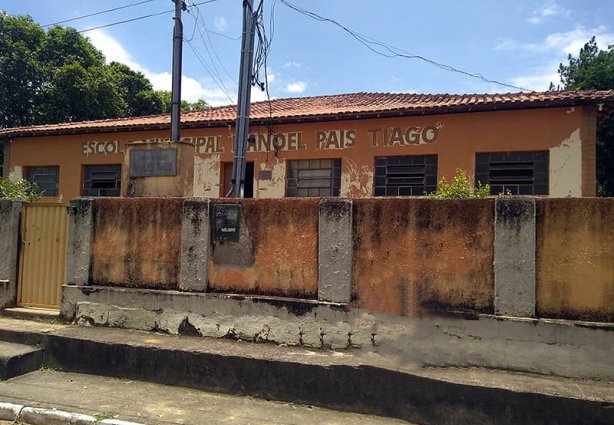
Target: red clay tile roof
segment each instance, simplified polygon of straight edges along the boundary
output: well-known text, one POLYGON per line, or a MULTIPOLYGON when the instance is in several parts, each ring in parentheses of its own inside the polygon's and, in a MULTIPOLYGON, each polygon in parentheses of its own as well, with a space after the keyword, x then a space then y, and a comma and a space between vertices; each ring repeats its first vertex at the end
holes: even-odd
MULTIPOLYGON (((276 99, 271 101, 271 112, 267 101, 252 103, 250 117, 253 124, 266 123, 320 121, 390 116, 439 114, 444 113, 552 107, 614 102, 614 90, 604 91, 581 91, 524 92, 516 93, 490 94, 432 94, 358 93, 311 97, 276 99)), ((159 129, 170 128, 170 114, 139 117, 56 124, 14 128, 0 130, 0 138, 5 138, 34 135, 64 134, 159 129)), ((229 105, 181 114, 182 128, 207 127, 216 127, 233 125, 236 118, 236 106, 229 105)))

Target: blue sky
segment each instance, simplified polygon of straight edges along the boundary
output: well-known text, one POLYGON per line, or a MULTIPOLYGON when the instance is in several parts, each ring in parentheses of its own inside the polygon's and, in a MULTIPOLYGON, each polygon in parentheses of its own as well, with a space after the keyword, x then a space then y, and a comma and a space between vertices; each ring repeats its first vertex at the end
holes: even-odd
MULTIPOLYGON (((569 53, 575 53, 594 34, 601 48, 614 43, 614 0, 548 0, 544 1, 442 0, 419 1, 403 0, 287 0, 298 6, 339 22, 364 35, 468 72, 483 74, 487 78, 533 90, 547 90, 550 81, 558 82, 557 67, 569 53)), ((268 61, 271 96, 279 98, 365 91, 380 92, 458 93, 507 92, 513 89, 437 68, 416 59, 388 58, 375 54, 337 27, 323 22, 317 22, 290 9, 278 1, 275 5, 275 33, 268 61)), ((192 101, 202 98, 214 105, 227 104, 236 98, 240 41, 231 39, 240 37, 242 12, 240 0, 219 0, 194 8, 184 15, 185 37, 192 40, 184 45, 183 97, 192 101), (193 50, 200 55, 203 65, 193 50)), ((170 90, 172 27, 172 13, 162 15, 85 33, 108 59, 123 62, 145 73, 157 89, 170 90)), ((91 0, 79 2, 64 0, 0 0, 0 8, 10 14, 30 14, 36 22, 43 25, 143 0, 91 0)), ((64 24, 81 30, 172 9, 171 0, 153 0, 136 6, 64 24)), ((272 1, 265 0, 265 24, 268 32, 272 1)), ((264 100, 264 93, 253 91, 253 100, 264 100)), ((187 0, 189 4, 203 0, 187 0)))

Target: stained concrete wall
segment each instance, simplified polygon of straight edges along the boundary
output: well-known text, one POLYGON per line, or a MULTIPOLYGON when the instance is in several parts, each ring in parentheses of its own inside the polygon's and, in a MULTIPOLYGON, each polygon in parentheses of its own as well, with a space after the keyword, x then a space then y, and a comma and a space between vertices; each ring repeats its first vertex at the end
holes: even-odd
POLYGON ((17 277, 18 261, 19 239, 20 217, 22 206, 22 202, 3 199, 0 202, 0 308, 15 305, 17 296, 17 277))
POLYGON ((115 198, 97 198, 95 202, 94 215, 94 227, 92 247, 92 284, 152 288, 177 288, 180 263, 181 223, 183 198, 143 198, 137 199, 115 198))
POLYGON ((614 350, 614 327, 610 324, 601 325, 551 320, 499 318, 482 314, 469 321, 443 317, 411 318, 387 316, 339 304, 271 297, 252 297, 134 289, 72 286, 63 288, 62 312, 67 318, 81 324, 162 331, 172 334, 238 339, 245 341, 266 342, 315 348, 360 349, 398 360, 398 366, 405 369, 415 367, 434 366, 483 367, 565 376, 614 380, 614 371, 611 354, 614 350))
POLYGON ((388 198, 384 199, 354 199, 353 226, 354 249, 353 284, 353 294, 356 306, 366 310, 393 315, 414 316, 437 310, 467 310, 475 312, 493 312, 493 200, 445 200, 388 198))
POLYGON ((537 199, 537 224, 536 247, 537 282, 537 316, 614 322, 614 198, 584 198, 582 199, 537 199))
POLYGON ((92 267, 86 276, 68 283, 278 296, 345 303, 354 308, 393 316, 422 317, 433 314, 466 313, 490 313, 520 317, 566 318, 614 322, 614 225, 614 199, 496 199, 476 200, 441 200, 414 198, 357 199, 350 202, 346 200, 323 200, 319 198, 250 200, 188 200, 177 198, 114 199, 94 200, 91 258, 82 260, 92 267), (239 201, 242 207, 239 241, 212 241, 210 212, 214 204, 239 201))
MULTIPOLYGON (((303 199, 281 199, 241 200, 243 214, 240 223, 240 238, 238 242, 226 241, 213 241, 212 252, 209 267, 209 287, 210 291, 293 296, 304 298, 316 298, 318 291, 318 228, 319 198, 305 198, 303 199)), ((214 200, 214 203, 229 202, 225 200, 214 200)))

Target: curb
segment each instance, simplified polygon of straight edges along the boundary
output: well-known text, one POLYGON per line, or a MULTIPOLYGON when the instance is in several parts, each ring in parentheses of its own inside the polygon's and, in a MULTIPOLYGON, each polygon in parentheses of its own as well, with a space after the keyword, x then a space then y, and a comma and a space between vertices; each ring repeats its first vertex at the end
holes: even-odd
POLYGON ((63 411, 55 409, 38 408, 9 403, 0 402, 0 420, 4 420, 34 425, 62 425, 66 424, 75 425, 142 425, 144 424, 113 419, 108 419, 98 420, 93 416, 82 414, 63 411))

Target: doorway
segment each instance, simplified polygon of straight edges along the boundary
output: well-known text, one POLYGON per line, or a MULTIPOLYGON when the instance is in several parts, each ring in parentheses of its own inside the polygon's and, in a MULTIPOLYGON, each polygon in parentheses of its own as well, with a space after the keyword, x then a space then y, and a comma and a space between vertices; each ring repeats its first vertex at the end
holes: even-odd
MULTIPOLYGON (((244 198, 254 198, 254 162, 246 162, 245 179, 244 198)), ((223 173, 222 190, 221 195, 223 198, 227 194, 230 189, 231 185, 232 171, 232 162, 223 162, 223 173)))

